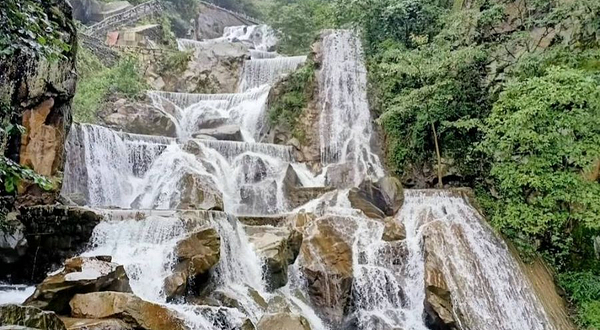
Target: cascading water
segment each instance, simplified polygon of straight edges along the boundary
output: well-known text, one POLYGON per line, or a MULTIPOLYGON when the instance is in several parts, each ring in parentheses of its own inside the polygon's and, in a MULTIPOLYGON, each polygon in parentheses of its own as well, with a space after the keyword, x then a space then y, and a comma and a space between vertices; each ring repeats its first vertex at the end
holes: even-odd
POLYGON ((293 71, 306 61, 307 57, 305 56, 296 56, 294 57, 280 57, 264 59, 255 59, 245 62, 240 85, 238 89, 242 92, 268 84, 272 84, 278 80, 282 75, 287 74, 293 71))
MULTIPOLYGON (((266 120, 266 101, 271 84, 303 63, 307 58, 271 57, 268 37, 257 43, 253 36, 257 28, 235 28, 228 29, 219 42, 245 38, 254 44, 253 60, 246 61, 238 93, 205 95, 148 91, 155 106, 169 116, 177 126, 178 139, 116 132, 100 126, 80 124, 72 127, 68 142, 63 195, 82 194, 87 205, 101 209, 114 206, 139 210, 101 210, 107 219, 95 228, 90 249, 85 255, 111 255, 114 262, 125 265, 135 295, 175 310, 191 329, 213 330, 240 327, 246 318, 256 324, 267 311, 255 298, 257 294, 267 301, 274 297, 283 299, 291 311, 305 317, 313 330, 332 330, 340 327, 329 325, 312 306, 298 258, 288 271, 288 284, 270 293, 263 282, 264 261, 255 252, 235 215, 274 215, 291 211, 283 184, 291 165, 304 187, 318 187, 325 184, 327 171, 335 166, 345 166, 351 180, 299 208, 321 217, 329 217, 352 251, 352 300, 346 324, 361 330, 425 330, 425 257, 428 253, 443 261, 441 268, 453 295, 454 312, 461 315, 459 329, 553 330, 531 289, 522 280, 523 276, 504 245, 465 200, 448 192, 408 191, 402 208, 393 221, 402 222, 406 230, 406 240, 389 242, 383 240, 384 222, 371 219, 352 207, 348 189, 367 179, 375 180, 385 175, 381 162, 371 146, 373 132, 366 94, 366 73, 360 43, 351 31, 333 31, 323 37, 323 61, 319 71, 320 147, 324 173, 315 177, 305 164, 295 163, 293 147, 260 143, 266 120), (185 235, 206 226, 216 228, 221 238, 221 258, 209 278, 215 290, 238 302, 239 309, 167 302, 162 284, 175 264, 174 247, 185 235), (180 192, 180 183, 186 175, 202 177, 203 182, 222 194, 226 213, 194 210, 172 210, 180 192), (198 130, 225 125, 238 125, 243 131, 243 141, 218 141, 193 137, 198 130)), ((179 40, 180 47, 194 47, 194 42, 179 40)))
POLYGON ((256 25, 252 26, 238 26, 226 27, 224 30, 223 37, 201 41, 186 39, 178 39, 177 41, 179 50, 184 51, 193 50, 206 47, 216 43, 224 43, 239 42, 249 46, 250 49, 265 53, 271 51, 276 45, 278 41, 273 29, 266 25, 256 25))
POLYGON ((321 160, 325 165, 334 164, 346 164, 350 165, 353 178, 352 182, 348 182, 348 186, 357 186, 366 177, 378 178, 384 176, 384 171, 378 156, 371 149, 373 134, 367 96, 367 79, 360 41, 352 31, 341 30, 332 32, 323 38, 323 63, 319 79, 320 128, 321 160))
MULTIPOLYGON (((554 329, 535 294, 530 287, 517 263, 502 240, 496 236, 479 213, 460 192, 442 191, 407 191, 405 203, 399 216, 406 226, 408 240, 425 240, 426 251, 441 261, 443 274, 452 294, 454 313, 462 315, 462 329, 483 329, 514 330, 518 329, 549 330, 554 329)), ((409 255, 406 278, 408 283, 413 285, 407 296, 412 306, 422 307, 424 292, 414 289, 415 283, 422 289, 424 251, 422 244, 408 243, 409 255)))

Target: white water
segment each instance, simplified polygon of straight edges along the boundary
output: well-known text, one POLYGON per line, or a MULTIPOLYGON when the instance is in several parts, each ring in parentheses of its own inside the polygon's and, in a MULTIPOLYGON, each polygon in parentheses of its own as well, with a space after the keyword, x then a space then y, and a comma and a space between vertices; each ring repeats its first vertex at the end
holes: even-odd
POLYGON ((30 296, 34 293, 35 287, 31 286, 19 285, 9 285, 0 283, 0 304, 21 304, 30 296))
POLYGON ((182 51, 194 50, 199 48, 204 49, 212 44, 219 43, 224 43, 239 42, 246 45, 252 50, 263 52, 269 52, 275 47, 278 41, 272 28, 266 25, 256 25, 254 26, 234 26, 225 28, 223 36, 219 38, 200 41, 185 39, 177 39, 178 49, 182 51))
POLYGON ((384 171, 378 156, 371 148, 373 132, 367 97, 367 79, 361 43, 352 31, 341 30, 330 33, 323 38, 323 63, 319 79, 320 125, 321 161, 325 164, 351 164, 353 181, 347 183, 350 187, 359 185, 365 177, 378 178, 384 176, 384 171))
MULTIPOLYGON (((142 218, 133 211, 108 211, 110 220, 99 225, 94 232, 93 247, 86 255, 110 254, 117 263, 125 264, 135 293, 148 300, 166 304, 161 282, 172 272, 174 244, 191 230, 207 225, 217 228, 221 236, 221 261, 213 273, 212 280, 218 291, 238 301, 241 310, 182 304, 167 304, 180 313, 192 329, 224 329, 225 325, 216 323, 224 318, 229 325, 240 325, 245 317, 256 323, 266 311, 253 300, 251 290, 258 292, 266 300, 279 294, 293 311, 302 315, 309 321, 313 330, 335 329, 322 320, 305 293, 306 284, 297 264, 290 266, 288 286, 268 294, 262 281, 262 261, 253 250, 236 219, 223 213, 192 211, 194 221, 182 212, 169 211, 180 190, 178 184, 183 175, 191 173, 202 176, 222 193, 226 211, 235 214, 279 214, 290 211, 282 186, 283 176, 291 163, 304 187, 318 187, 325 183, 328 169, 338 165, 349 165, 351 181, 344 184, 344 188, 355 186, 366 178, 377 179, 385 174, 380 161, 371 147, 373 133, 366 95, 366 76, 361 47, 356 37, 350 31, 336 31, 326 36, 323 42, 323 62, 319 75, 321 155, 326 171, 316 178, 304 164, 295 164, 291 147, 259 143, 265 122, 265 105, 268 85, 303 62, 304 58, 255 59, 247 62, 240 86, 242 93, 213 95, 149 92, 156 105, 172 118, 178 128, 178 139, 119 133, 94 125, 77 125, 73 127, 67 148, 67 164, 63 194, 82 192, 89 205, 98 207, 117 206, 128 208, 136 201, 136 208, 150 208, 142 218), (218 119, 243 127, 244 142, 190 139, 197 127, 218 119)), ((534 296, 523 282, 523 276, 504 245, 483 222, 474 209, 463 200, 448 193, 407 192, 405 205, 395 219, 405 224, 408 238, 401 242, 384 242, 381 238, 384 228, 382 223, 366 218, 361 212, 352 208, 347 189, 331 192, 299 208, 320 215, 335 216, 336 225, 352 248, 353 284, 352 316, 357 328, 363 330, 427 330, 424 321, 424 267, 423 236, 426 232, 434 242, 434 251, 444 259, 443 270, 452 292, 456 312, 466 316, 462 329, 536 330, 552 329, 534 296), (443 230, 428 232, 441 225, 443 230)))
MULTIPOLYGON (((463 329, 483 329, 514 330, 518 329, 547 330, 554 329, 516 261, 502 240, 496 236, 475 208, 471 206, 462 194, 445 191, 407 191, 405 203, 399 216, 406 226, 409 241, 423 239, 430 240, 430 252, 443 262, 442 271, 452 294, 455 312, 463 315, 463 329)), ((407 277, 409 281, 407 288, 415 287, 423 277, 423 253, 422 244, 408 244, 412 256, 409 260, 407 277)), ((422 290, 411 290, 408 297, 412 298, 411 304, 416 309, 423 297, 422 290)))
POLYGON ((307 57, 305 56, 296 56, 294 57, 281 57, 262 59, 254 59, 245 62, 242 74, 242 78, 238 90, 242 92, 268 84, 270 85, 276 82, 282 76, 290 73, 297 69, 302 64, 306 61, 307 57))

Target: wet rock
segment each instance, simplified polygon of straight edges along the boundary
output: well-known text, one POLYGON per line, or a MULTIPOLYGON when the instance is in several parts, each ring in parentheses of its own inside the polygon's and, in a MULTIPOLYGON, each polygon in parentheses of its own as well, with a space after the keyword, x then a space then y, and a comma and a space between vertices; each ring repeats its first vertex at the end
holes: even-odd
POLYGON ((134 330, 133 326, 129 324, 124 321, 117 319, 81 319, 77 318, 61 317, 61 319, 64 323, 68 330, 134 330))
POLYGON ((209 136, 214 138, 218 140, 231 141, 244 141, 240 126, 234 125, 224 125, 214 128, 207 128, 198 130, 193 136, 195 137, 200 136, 209 136))
POLYGON ((55 313, 42 310, 34 307, 8 304, 9 305, 0 305, 0 328, 14 330, 23 328, 24 329, 53 330, 67 330, 64 324, 55 313))
POLYGON ((257 326, 257 330, 283 330, 281 329, 290 330, 311 330, 310 324, 308 322, 305 318, 299 315, 290 313, 280 313, 276 314, 268 314, 262 317, 257 326))
POLYGON ((402 224, 399 220, 392 217, 388 217, 384 219, 385 226, 383 234, 382 239, 388 242, 404 240, 406 237, 406 230, 403 223, 402 224))
POLYGON ((242 204, 247 206, 247 210, 255 210, 256 213, 263 214, 271 214, 277 211, 278 202, 276 193, 277 191, 277 182, 274 180, 264 180, 257 183, 241 185, 240 196, 242 204))
POLYGON ((246 154, 236 160, 233 167, 237 167, 241 166, 240 174, 244 183, 257 183, 267 178, 269 168, 267 164, 263 158, 259 156, 251 155, 246 154))
MULTIPOLYGON (((427 315, 428 323, 441 329, 452 329, 456 324, 454 317, 451 296, 448 286, 441 268, 441 262, 432 254, 426 252, 425 263, 425 289, 426 293, 425 304, 425 311, 427 315)), ((431 244, 429 241, 424 244, 431 244)))
POLYGON ((153 135, 173 137, 177 136, 176 126, 171 117, 150 104, 149 101, 135 101, 120 99, 113 102, 107 103, 99 113, 99 116, 105 125, 115 130, 138 134, 153 135))
POLYGON ((59 273, 49 276, 40 284, 36 288, 34 294, 25 301, 25 305, 39 308, 44 310, 48 310, 63 314, 68 314, 69 310, 69 302, 75 294, 103 291, 131 292, 129 281, 123 266, 111 262, 111 257, 76 257, 66 261, 64 267, 59 273))
POLYGON ((378 219, 382 219, 385 217, 385 213, 374 204, 372 200, 362 194, 358 188, 352 188, 348 193, 348 198, 353 208, 360 210, 364 213, 364 215, 370 218, 378 219))
POLYGON ((5 225, 0 230, 0 261, 7 264, 12 264, 14 263, 26 254, 28 243, 25 237, 25 226, 17 220, 17 213, 10 213, 5 216, 5 225))
POLYGON ((164 291, 169 301, 184 296, 191 282, 200 282, 195 280, 208 273, 208 271, 218 263, 220 256, 220 237, 217 231, 213 228, 205 228, 191 234, 177 243, 175 250, 175 254, 177 258, 177 263, 174 268, 173 273, 166 278, 164 282, 164 291))
POLYGON ((9 264, 0 258, 0 281, 9 277, 13 281, 24 283, 30 281, 38 283, 46 278, 49 271, 57 269, 62 266, 65 260, 80 253, 88 244, 95 226, 102 220, 102 216, 91 210, 78 207, 70 207, 59 205, 41 206, 21 208, 16 220, 23 225, 23 234, 27 239, 26 252, 17 259, 13 259, 19 254, 11 253, 8 257, 12 258, 13 262, 9 264))
POLYGON ((351 164, 347 163, 336 164, 330 165, 325 169, 326 173, 325 178, 325 185, 334 187, 339 188, 344 188, 350 186, 354 181, 354 169, 351 164))
POLYGON ((361 183, 358 188, 352 188, 348 194, 352 207, 363 211, 365 215, 371 218, 377 218, 382 219, 386 216, 392 216, 401 208, 403 201, 403 190, 401 184, 397 179, 390 177, 385 177, 376 182, 366 180, 361 183))
POLYGON ((352 252, 350 245, 345 240, 343 234, 336 229, 336 223, 327 218, 322 218, 315 221, 306 228, 299 258, 299 265, 306 278, 308 289, 308 294, 317 311, 324 317, 333 324, 341 324, 346 309, 351 300, 351 289, 353 281, 352 252))
POLYGON ((174 273, 166 277, 164 283, 164 290, 167 300, 172 300, 184 296, 186 292, 189 274, 185 266, 185 263, 181 263, 176 266, 179 270, 175 271, 174 273))
POLYGON ((207 228, 191 234, 176 244, 175 253, 179 262, 189 261, 190 265, 189 273, 191 276, 204 274, 219 262, 220 254, 220 237, 217 231, 213 228, 207 228))
POLYGON ((287 284, 288 276, 288 265, 294 262, 299 252, 299 243, 294 241, 301 237, 295 236, 292 231, 281 227, 246 227, 246 231, 249 239, 256 251, 265 261, 265 269, 267 283, 270 290, 274 290, 287 284))
POLYGON ((79 294, 74 296, 70 303, 71 311, 71 315, 76 318, 97 319, 116 318, 122 320, 136 328, 156 330, 187 330, 187 328, 181 320, 171 311, 165 307, 160 305, 145 301, 134 295, 129 293, 113 292, 93 292, 95 293, 79 294))
POLYGON ((222 194, 216 186, 212 178, 207 175, 203 175, 196 173, 188 173, 183 176, 178 185, 179 187, 180 194, 174 196, 174 198, 171 202, 171 207, 175 209, 193 209, 216 210, 222 211, 224 209, 223 198, 222 194))

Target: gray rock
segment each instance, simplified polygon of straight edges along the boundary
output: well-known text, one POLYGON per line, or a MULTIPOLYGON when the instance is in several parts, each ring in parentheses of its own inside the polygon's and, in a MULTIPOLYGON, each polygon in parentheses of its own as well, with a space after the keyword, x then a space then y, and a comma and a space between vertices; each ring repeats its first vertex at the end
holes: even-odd
POLYGON ((44 311, 35 307, 27 306, 14 305, 0 305, 0 328, 15 330, 20 329, 57 330, 67 330, 64 324, 54 312, 44 311))
POLYGON ((262 317, 257 326, 257 330, 311 330, 309 322, 303 317, 299 315, 291 313, 280 313, 276 314, 268 314, 262 317))
POLYGON ((129 284, 129 280, 123 266, 111 262, 111 257, 76 257, 66 261, 64 267, 59 273, 49 276, 40 284, 36 288, 34 294, 25 301, 25 305, 39 308, 65 314, 69 313, 69 302, 75 294, 104 291, 132 292, 129 284))
POLYGON ((236 125, 226 125, 213 128, 201 129, 193 135, 195 137, 200 135, 205 136, 209 136, 214 138, 218 140, 235 141, 243 141, 242 133, 240 127, 236 125))
POLYGON ((25 228, 23 224, 17 220, 17 213, 8 213, 5 218, 5 226, 0 231, 0 260, 7 264, 11 264, 15 262, 20 258, 26 254, 28 245, 27 239, 25 237, 25 228))

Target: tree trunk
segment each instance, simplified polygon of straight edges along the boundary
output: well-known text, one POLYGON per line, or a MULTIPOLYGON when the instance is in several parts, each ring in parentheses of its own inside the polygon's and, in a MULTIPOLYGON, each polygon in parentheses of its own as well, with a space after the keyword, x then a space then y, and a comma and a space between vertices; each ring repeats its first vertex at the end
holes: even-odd
POLYGON ((443 188, 442 175, 442 169, 441 156, 438 141, 437 134, 434 123, 432 121, 431 123, 431 127, 433 132, 435 145, 436 152, 438 165, 437 174, 438 172, 438 188, 443 188))

